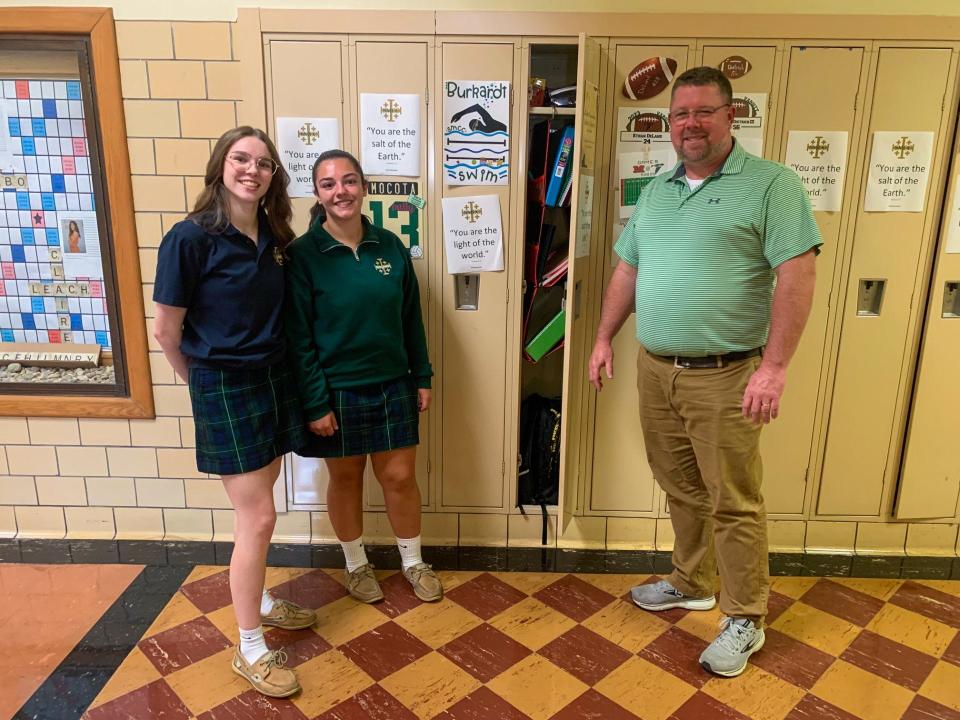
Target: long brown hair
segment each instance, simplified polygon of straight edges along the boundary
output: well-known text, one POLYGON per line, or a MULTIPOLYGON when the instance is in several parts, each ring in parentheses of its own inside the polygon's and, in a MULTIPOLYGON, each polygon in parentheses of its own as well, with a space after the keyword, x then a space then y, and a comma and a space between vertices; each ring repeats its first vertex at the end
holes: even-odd
POLYGON ((228 152, 237 141, 246 137, 255 137, 265 144, 271 157, 278 166, 277 172, 272 177, 267 192, 261 200, 270 228, 278 246, 283 249, 294 239, 295 235, 290 225, 292 217, 292 207, 287 192, 290 179, 282 164, 275 146, 267 134, 261 130, 250 126, 240 126, 224 133, 218 140, 207 163, 204 180, 204 186, 187 218, 192 220, 206 231, 216 234, 224 232, 230 223, 228 207, 223 180, 223 168, 228 152))
MULTIPOLYGON (((367 185, 367 181, 362 168, 358 160, 349 152, 339 149, 332 149, 323 152, 318 156, 313 166, 312 173, 312 178, 315 195, 317 195, 316 178, 319 167, 325 161, 337 159, 343 159, 349 161, 359 175, 365 189, 367 185)), ((326 219, 326 212, 319 200, 310 208, 309 220, 308 227, 312 227, 317 223, 323 223, 326 219)))

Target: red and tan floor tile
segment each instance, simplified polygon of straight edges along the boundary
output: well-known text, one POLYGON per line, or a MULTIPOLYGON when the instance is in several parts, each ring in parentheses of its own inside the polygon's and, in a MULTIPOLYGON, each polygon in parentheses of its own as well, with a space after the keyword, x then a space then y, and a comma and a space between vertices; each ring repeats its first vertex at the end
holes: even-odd
POLYGON ((267 582, 275 594, 318 610, 318 624, 300 632, 267 629, 268 646, 285 648, 289 666, 296 669, 304 690, 289 699, 275 700, 257 695, 229 666, 236 637, 226 568, 196 568, 87 711, 87 720, 154 717, 182 720, 571 720, 598 718, 605 720, 960 720, 960 582, 775 578, 772 584, 766 642, 743 675, 730 680, 707 675, 698 665, 699 655, 717 631, 720 611, 646 613, 630 603, 629 588, 657 576, 442 572, 448 593, 440 603, 419 603, 400 573, 377 571, 386 599, 375 605, 359 604, 346 594, 341 570, 270 569, 267 582))

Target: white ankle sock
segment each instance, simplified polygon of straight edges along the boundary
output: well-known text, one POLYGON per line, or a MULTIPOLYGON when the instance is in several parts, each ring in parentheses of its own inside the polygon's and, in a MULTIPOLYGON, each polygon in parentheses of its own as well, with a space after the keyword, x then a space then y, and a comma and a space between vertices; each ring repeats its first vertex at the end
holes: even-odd
POLYGON ((246 661, 252 664, 269 651, 265 642, 263 628, 259 624, 256 628, 247 630, 243 629, 239 629, 240 639, 240 651, 246 661))
POLYGON ((361 536, 352 541, 341 541, 341 545, 344 553, 347 571, 352 572, 368 562, 361 536))
POLYGON ((264 589, 262 595, 260 610, 261 615, 268 615, 272 611, 275 601, 275 600, 270 594, 267 589, 264 589))
POLYGON ((421 555, 421 535, 407 539, 397 537, 396 540, 401 557, 402 567, 404 570, 417 564, 423 562, 421 555))

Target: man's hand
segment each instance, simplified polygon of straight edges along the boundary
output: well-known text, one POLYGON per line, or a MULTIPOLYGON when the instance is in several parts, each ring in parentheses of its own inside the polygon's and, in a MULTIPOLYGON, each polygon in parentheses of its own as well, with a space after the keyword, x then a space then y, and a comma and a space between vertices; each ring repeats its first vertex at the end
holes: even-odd
POLYGON ((308 425, 309 430, 314 433, 321 436, 326 437, 332 436, 339 428, 333 410, 326 415, 316 420, 310 422, 308 425))
POLYGON ((418 390, 418 409, 421 413, 426 411, 430 406, 432 397, 432 393, 430 389, 420 388, 418 390))
POLYGON ((603 384, 600 372, 601 368, 605 368, 607 379, 612 379, 614 370, 613 361, 613 352, 611 343, 597 338, 589 360, 589 382, 600 392, 603 384))
POLYGON ((742 415, 758 424, 766 424, 778 417, 780 402, 785 385, 786 368, 778 369, 765 362, 761 362, 760 366, 751 376, 744 394, 742 405, 742 415))

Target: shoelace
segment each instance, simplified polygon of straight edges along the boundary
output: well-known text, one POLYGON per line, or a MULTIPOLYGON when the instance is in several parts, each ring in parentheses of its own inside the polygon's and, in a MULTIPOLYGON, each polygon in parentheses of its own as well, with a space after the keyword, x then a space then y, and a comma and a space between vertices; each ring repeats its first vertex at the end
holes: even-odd
POLYGON ((355 585, 369 577, 375 578, 374 570, 374 566, 368 563, 362 566, 350 574, 351 585, 355 585))
POLYGON ((656 582, 655 588, 660 592, 680 598, 685 597, 682 593, 671 586, 668 581, 663 580, 656 582))
POLYGON ((266 663, 265 670, 269 671, 273 666, 283 669, 288 659, 288 656, 283 648, 280 648, 272 652, 266 663))
POLYGON ((408 571, 412 577, 415 581, 419 581, 419 580, 423 573, 432 569, 431 565, 424 563, 419 563, 411 567, 408 571))
POLYGON ((721 621, 720 625, 721 633, 715 641, 718 646, 729 652, 738 654, 742 652, 749 641, 748 634, 748 628, 735 622, 732 617, 724 617, 721 621))

